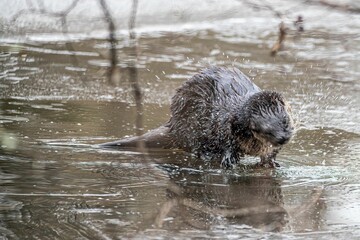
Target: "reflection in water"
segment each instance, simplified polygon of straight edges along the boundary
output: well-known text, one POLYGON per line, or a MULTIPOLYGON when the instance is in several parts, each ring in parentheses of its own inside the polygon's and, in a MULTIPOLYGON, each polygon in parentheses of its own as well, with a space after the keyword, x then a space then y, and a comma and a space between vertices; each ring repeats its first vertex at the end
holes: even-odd
POLYGON ((169 201, 164 204, 159 213, 162 219, 158 215, 158 223, 165 228, 172 228, 172 226, 179 224, 198 229, 207 229, 215 226, 219 224, 236 224, 240 225, 244 224, 267 231, 281 231, 286 223, 285 217, 287 213, 283 206, 283 202, 279 181, 272 177, 256 176, 241 176, 217 174, 212 174, 208 172, 199 172, 188 170, 176 174, 172 179, 180 186, 180 190, 174 192, 169 189, 168 193, 169 201), (170 223, 164 222, 164 219, 171 219, 170 223), (163 211, 170 212, 164 215, 163 211))

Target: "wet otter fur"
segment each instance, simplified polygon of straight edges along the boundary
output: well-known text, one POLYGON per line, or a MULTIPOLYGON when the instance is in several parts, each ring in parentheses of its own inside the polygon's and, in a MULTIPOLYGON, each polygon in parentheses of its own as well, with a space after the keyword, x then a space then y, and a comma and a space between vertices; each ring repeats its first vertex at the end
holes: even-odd
POLYGON ((289 106, 281 94, 273 91, 263 91, 257 86, 239 70, 235 68, 222 68, 213 66, 202 71, 191 78, 178 89, 172 100, 171 107, 171 118, 166 124, 139 137, 132 137, 109 143, 102 144, 101 147, 135 147, 140 139, 144 141, 146 146, 151 147, 178 148, 194 153, 201 158, 213 161, 220 161, 222 166, 229 167, 239 162, 240 158, 246 155, 259 156, 261 160, 259 165, 273 167, 278 166, 275 160, 277 154, 283 145, 289 141, 293 134, 294 127, 289 106))

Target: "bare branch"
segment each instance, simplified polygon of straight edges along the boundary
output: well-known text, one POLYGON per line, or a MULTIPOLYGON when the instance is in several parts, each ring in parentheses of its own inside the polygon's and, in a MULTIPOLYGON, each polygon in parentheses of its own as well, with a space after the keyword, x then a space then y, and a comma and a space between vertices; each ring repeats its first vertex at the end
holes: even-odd
POLYGON ((66 15, 68 15, 76 6, 80 0, 74 0, 69 6, 68 8, 61 12, 61 14, 66 15))
POLYGON ((136 17, 138 4, 138 0, 133 0, 133 4, 129 21, 129 29, 130 39, 134 40, 136 38, 136 34, 134 30, 136 21, 136 17))
POLYGON ((280 12, 276 10, 270 5, 263 2, 262 1, 261 5, 253 2, 249 0, 243 0, 240 2, 244 3, 249 6, 256 10, 267 10, 273 13, 276 17, 281 18, 283 17, 283 13, 280 12))
POLYGON ((36 9, 34 6, 31 1, 26 1, 26 2, 28 9, 23 9, 13 15, 12 19, 9 21, 13 22, 23 15, 32 14, 46 15, 52 17, 62 18, 61 20, 63 23, 63 18, 66 18, 69 13, 74 9, 80 0, 74 0, 65 10, 58 12, 50 12, 45 10, 44 4, 42 1, 38 0, 39 9, 36 9))

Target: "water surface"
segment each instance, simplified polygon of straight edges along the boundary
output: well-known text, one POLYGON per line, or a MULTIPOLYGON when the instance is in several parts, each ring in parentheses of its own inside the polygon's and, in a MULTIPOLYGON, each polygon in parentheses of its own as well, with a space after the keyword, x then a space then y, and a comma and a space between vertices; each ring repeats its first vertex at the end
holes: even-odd
MULTIPOLYGON (((144 128, 148 130, 159 126, 169 119, 169 105, 176 88, 196 72, 210 64, 238 67, 264 89, 274 89, 283 93, 292 106, 297 122, 297 132, 294 138, 283 150, 278 157, 281 168, 252 170, 245 167, 258 159, 246 158, 241 166, 227 172, 216 165, 208 166, 189 154, 179 151, 152 150, 147 154, 131 151, 100 150, 96 144, 135 134, 134 127, 136 112, 126 69, 129 51, 126 31, 119 29, 117 46, 121 79, 117 86, 109 85, 106 75, 109 45, 102 34, 98 37, 81 33, 71 35, 34 33, 25 37, 20 33, 0 39, 0 187, 0 236, 6 239, 49 239, 192 238, 263 238, 358 238, 360 234, 360 144, 359 49, 360 38, 359 15, 303 5, 301 9, 306 18, 305 33, 298 34, 291 27, 285 49, 274 58, 270 56, 269 50, 276 39, 278 20, 268 13, 260 14, 255 12, 227 17, 211 18, 204 16, 206 21, 179 22, 173 25, 146 25, 140 20, 138 32, 139 56, 138 61, 139 79, 144 95, 144 128), (327 23, 330 19, 336 19, 331 28, 327 23)), ((281 9, 280 2, 274 5, 281 9)))

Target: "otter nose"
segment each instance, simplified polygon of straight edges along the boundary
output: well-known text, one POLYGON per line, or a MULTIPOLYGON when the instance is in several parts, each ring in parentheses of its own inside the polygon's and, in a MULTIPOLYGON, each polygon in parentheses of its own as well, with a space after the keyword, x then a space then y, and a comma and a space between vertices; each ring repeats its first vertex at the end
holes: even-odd
POLYGON ((277 139, 277 143, 281 145, 286 143, 290 140, 289 139, 288 137, 281 137, 277 139))

